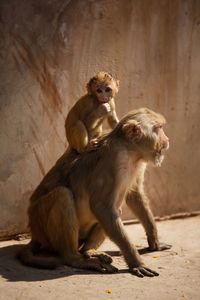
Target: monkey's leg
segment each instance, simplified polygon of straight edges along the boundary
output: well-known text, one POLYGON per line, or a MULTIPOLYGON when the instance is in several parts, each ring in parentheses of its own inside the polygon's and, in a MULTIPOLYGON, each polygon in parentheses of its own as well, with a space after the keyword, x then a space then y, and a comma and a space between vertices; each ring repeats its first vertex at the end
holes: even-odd
POLYGON ((105 239, 106 236, 104 231, 100 224, 98 223, 94 225, 88 237, 86 242, 81 250, 81 254, 82 252, 85 257, 98 257, 100 261, 110 264, 112 263, 112 259, 111 256, 101 251, 97 251, 98 247, 102 244, 105 239))
POLYGON ((45 201, 50 201, 50 197, 55 200, 51 203, 51 210, 49 211, 48 220, 46 226, 46 231, 48 235, 48 238, 54 250, 59 253, 63 263, 73 267, 96 270, 96 271, 112 273, 116 271, 116 268, 108 264, 102 263, 99 259, 94 257, 86 258, 78 251, 78 245, 79 223, 77 217, 73 196, 70 190, 64 187, 58 187, 49 194, 45 201))
POLYGON ((149 206, 148 199, 143 191, 142 193, 133 190, 132 189, 127 196, 126 200, 127 204, 140 221, 142 224, 144 228, 146 233, 150 251, 157 251, 169 249, 171 248, 171 245, 168 245, 163 243, 159 243, 157 228, 152 212, 149 206))
POLYGON ((79 152, 82 152, 87 147, 88 143, 88 133, 86 128, 82 122, 81 121, 77 121, 76 124, 67 129, 66 133, 68 141, 71 147, 75 149, 79 152))

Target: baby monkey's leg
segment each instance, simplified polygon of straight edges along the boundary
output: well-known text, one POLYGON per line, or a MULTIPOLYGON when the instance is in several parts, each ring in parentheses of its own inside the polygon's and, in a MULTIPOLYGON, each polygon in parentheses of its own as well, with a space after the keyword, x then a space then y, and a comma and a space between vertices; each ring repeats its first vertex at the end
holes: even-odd
POLYGON ((77 121, 76 124, 67 129, 66 133, 68 141, 71 147, 79 152, 84 152, 88 144, 88 134, 87 130, 85 126, 82 121, 77 121))

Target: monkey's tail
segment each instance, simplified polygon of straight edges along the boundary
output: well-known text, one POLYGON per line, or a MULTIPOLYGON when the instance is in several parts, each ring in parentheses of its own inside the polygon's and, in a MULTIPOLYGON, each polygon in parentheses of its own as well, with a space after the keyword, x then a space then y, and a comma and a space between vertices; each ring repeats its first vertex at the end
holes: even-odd
POLYGON ((17 258, 21 261, 21 263, 27 266, 34 267, 42 269, 54 269, 59 266, 62 265, 61 259, 57 258, 59 257, 47 256, 43 256, 36 254, 34 254, 34 250, 35 246, 33 241, 32 240, 29 244, 25 245, 21 251, 17 254, 17 258))

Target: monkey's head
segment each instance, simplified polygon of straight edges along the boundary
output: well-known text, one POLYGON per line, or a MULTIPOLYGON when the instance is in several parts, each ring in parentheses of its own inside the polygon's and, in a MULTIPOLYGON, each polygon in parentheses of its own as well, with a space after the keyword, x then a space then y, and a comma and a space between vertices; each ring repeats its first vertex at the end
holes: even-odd
POLYGON ((164 117, 160 114, 154 112, 146 108, 143 108, 133 111, 126 116, 120 121, 122 130, 125 135, 126 140, 133 149, 137 149, 141 155, 144 160, 148 162, 153 162, 153 165, 160 166, 164 158, 164 153, 169 147, 169 139, 163 130, 163 126, 166 122, 164 117))
POLYGON ((88 94, 93 95, 97 98, 100 103, 104 103, 108 102, 115 96, 118 91, 119 87, 119 80, 114 79, 111 74, 104 72, 99 72, 98 74, 91 78, 87 84, 87 88, 88 94))

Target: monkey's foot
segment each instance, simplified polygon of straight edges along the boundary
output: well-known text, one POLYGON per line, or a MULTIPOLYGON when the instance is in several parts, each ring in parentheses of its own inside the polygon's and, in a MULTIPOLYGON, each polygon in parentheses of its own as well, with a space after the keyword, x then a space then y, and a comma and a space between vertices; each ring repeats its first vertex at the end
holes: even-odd
POLYGON ((99 261, 99 265, 97 265, 97 269, 96 270, 101 272, 104 273, 116 273, 118 272, 118 268, 117 268, 114 266, 110 264, 100 262, 100 259, 99 261))
POLYGON ((82 268, 84 269, 88 269, 96 271, 103 273, 114 273, 118 272, 118 269, 112 265, 104 262, 102 262, 98 259, 100 258, 94 257, 89 257, 84 259, 80 265, 80 262, 77 266, 73 265, 76 267, 82 268))
POLYGON ((172 249, 170 248, 173 246, 165 243, 154 243, 151 245, 149 245, 148 251, 152 252, 155 251, 160 251, 172 249))
POLYGON ((130 268, 130 272, 134 275, 136 275, 138 277, 142 278, 146 276, 149 277, 159 276, 159 274, 155 271, 154 271, 149 268, 145 266, 139 266, 141 267, 130 268))
POLYGON ((95 257, 99 259, 102 263, 111 264, 113 260, 112 261, 112 257, 104 252, 98 251, 94 250, 96 249, 91 249, 86 251, 85 252, 84 250, 83 255, 88 258, 93 257, 95 257))

